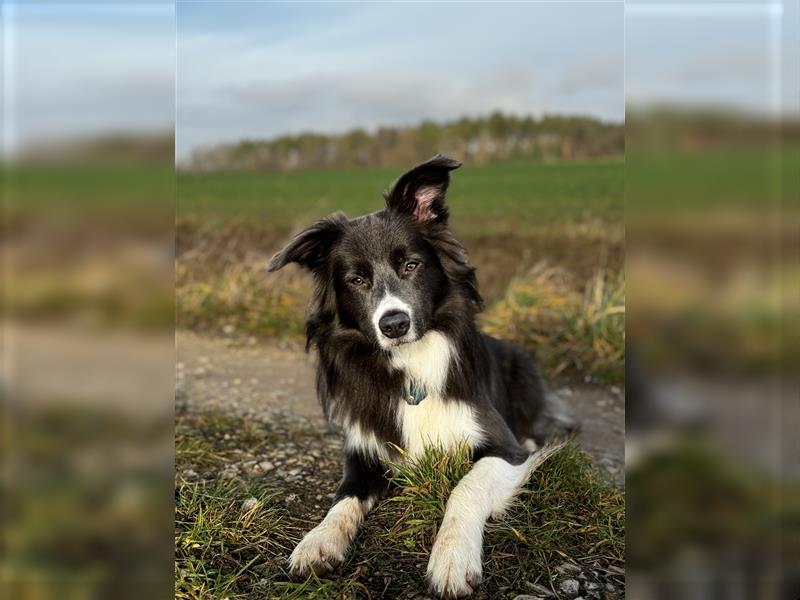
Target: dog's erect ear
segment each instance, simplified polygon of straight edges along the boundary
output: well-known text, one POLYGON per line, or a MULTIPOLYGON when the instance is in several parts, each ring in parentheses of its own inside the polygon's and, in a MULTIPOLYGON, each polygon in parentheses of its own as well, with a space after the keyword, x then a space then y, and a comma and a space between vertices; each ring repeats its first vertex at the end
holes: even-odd
POLYGON ((445 198, 450 179, 449 172, 461 166, 459 161, 438 154, 431 159, 415 167, 400 177, 389 192, 384 194, 388 209, 410 216, 419 223, 440 222, 447 222, 448 212, 445 202, 445 198))
POLYGON ((267 271, 272 272, 280 269, 289 263, 296 263, 312 272, 322 265, 330 249, 342 233, 344 224, 348 220, 341 212, 320 221, 298 234, 280 251, 271 258, 267 271))

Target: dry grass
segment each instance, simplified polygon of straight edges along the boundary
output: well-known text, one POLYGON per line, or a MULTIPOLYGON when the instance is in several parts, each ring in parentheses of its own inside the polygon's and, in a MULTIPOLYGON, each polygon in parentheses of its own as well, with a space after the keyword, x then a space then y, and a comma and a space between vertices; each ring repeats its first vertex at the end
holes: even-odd
POLYGON ((176 266, 176 305, 178 326, 192 329, 231 325, 238 330, 263 335, 298 335, 302 334, 305 309, 310 290, 310 282, 293 269, 287 269, 267 279, 262 262, 228 265, 219 273, 210 274, 207 279, 197 280, 190 277, 187 265, 179 262, 176 266))
POLYGON ((565 270, 539 263, 523 276, 512 280, 504 298, 493 305, 482 317, 482 325, 487 332, 498 337, 516 341, 536 352, 546 372, 552 377, 570 373, 607 382, 620 382, 624 376, 625 310, 625 288, 623 272, 611 273, 599 270, 589 281, 582 292, 571 274, 565 270))

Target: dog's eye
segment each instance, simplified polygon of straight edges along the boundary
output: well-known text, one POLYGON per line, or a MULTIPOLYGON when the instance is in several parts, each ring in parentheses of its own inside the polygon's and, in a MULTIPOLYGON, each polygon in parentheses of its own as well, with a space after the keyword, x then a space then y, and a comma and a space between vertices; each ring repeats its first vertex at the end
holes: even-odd
POLYGON ((404 272, 408 273, 413 271, 418 267, 420 263, 417 261, 410 261, 406 263, 404 268, 404 272))
POLYGON ((364 285, 365 281, 362 277, 355 276, 357 277, 350 278, 349 283, 354 286, 360 286, 364 285))

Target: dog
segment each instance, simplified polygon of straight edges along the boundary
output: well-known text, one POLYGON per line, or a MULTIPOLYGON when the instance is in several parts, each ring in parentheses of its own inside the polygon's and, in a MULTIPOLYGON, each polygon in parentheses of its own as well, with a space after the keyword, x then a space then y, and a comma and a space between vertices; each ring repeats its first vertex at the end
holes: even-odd
POLYGON ((316 391, 327 419, 344 430, 344 474, 326 518, 303 538, 289 557, 290 572, 295 576, 324 573, 340 563, 366 514, 389 489, 388 462, 400 459, 397 448, 406 456, 417 457, 429 443, 448 449, 465 442, 473 452, 474 465, 452 492, 428 562, 427 577, 432 591, 443 598, 468 596, 481 581, 483 532, 486 519, 503 514, 531 473, 556 447, 531 452, 551 435, 575 430, 577 424, 557 397, 546 393, 534 359, 524 350, 481 333, 474 320, 484 305, 466 252, 448 228, 447 194, 451 172, 462 164, 440 154, 404 173, 384 195, 385 209, 352 220, 338 212, 302 231, 271 259, 267 270, 275 271, 293 262, 313 273, 314 285, 307 321, 307 349, 317 349, 316 391))

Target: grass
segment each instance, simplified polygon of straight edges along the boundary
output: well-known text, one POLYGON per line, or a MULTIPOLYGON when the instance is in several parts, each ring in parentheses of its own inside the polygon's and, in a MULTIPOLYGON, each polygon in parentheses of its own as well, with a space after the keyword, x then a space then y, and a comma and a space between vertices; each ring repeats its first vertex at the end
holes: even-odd
POLYGON ((589 281, 581 294, 569 272, 540 263, 523 276, 511 282, 504 298, 495 303, 483 316, 482 323, 487 332, 501 338, 512 339, 537 352, 543 367, 552 378, 566 371, 606 382, 620 383, 624 378, 625 313, 625 295, 623 272, 612 273, 598 272, 589 281))
MULTIPOLYGON (((295 543, 317 522, 308 515, 308 501, 287 503, 285 486, 267 476, 227 480, 218 475, 235 456, 233 447, 270 442, 275 432, 245 424, 244 420, 211 414, 178 417, 178 443, 177 447, 175 596, 182 599, 225 598, 392 598, 425 589, 425 565, 450 492, 471 466, 470 454, 464 447, 449 454, 432 448, 419 458, 395 465, 393 493, 372 511, 343 564, 327 577, 292 580, 286 570, 286 561, 295 543), (206 479, 187 481, 180 472, 191 466, 207 475, 206 479)), ((527 584, 538 584, 556 590, 557 568, 567 560, 598 574, 598 578, 623 586, 620 576, 624 561, 625 511, 622 492, 616 489, 591 467, 588 458, 571 445, 547 460, 534 474, 508 515, 486 527, 483 582, 475 598, 502 598, 525 592, 527 584)))
MULTIPOLYGON (((464 166, 454 174, 450 194, 453 199, 454 226, 464 235, 534 232, 544 223, 597 219, 610 223, 621 223, 623 216, 623 163, 620 158, 593 161, 546 164, 510 163, 481 166, 464 166)), ((178 179, 178 215, 199 215, 207 217, 247 216, 273 228, 290 227, 340 210, 351 216, 372 212, 383 207, 381 194, 402 172, 396 169, 341 170, 253 173, 211 173, 179 174, 178 179)))

